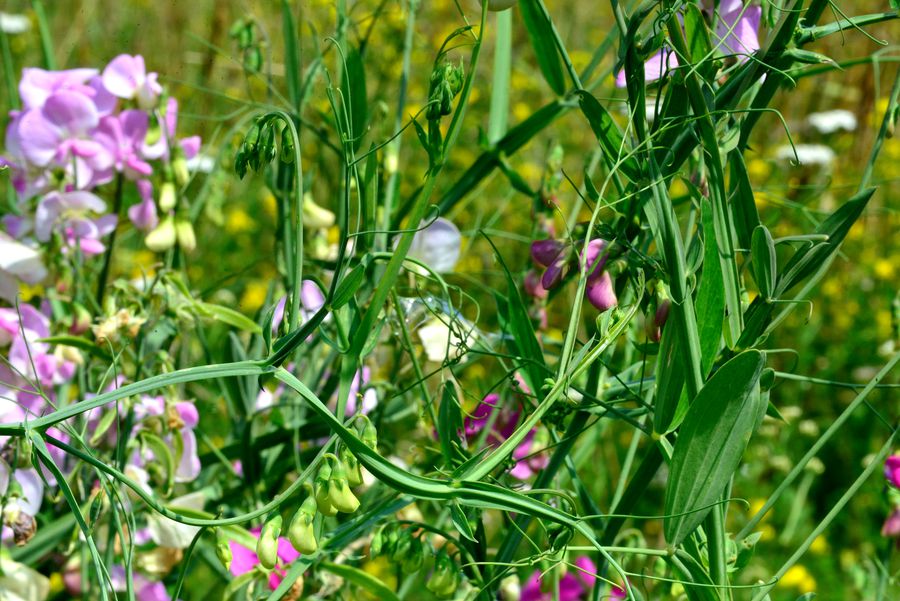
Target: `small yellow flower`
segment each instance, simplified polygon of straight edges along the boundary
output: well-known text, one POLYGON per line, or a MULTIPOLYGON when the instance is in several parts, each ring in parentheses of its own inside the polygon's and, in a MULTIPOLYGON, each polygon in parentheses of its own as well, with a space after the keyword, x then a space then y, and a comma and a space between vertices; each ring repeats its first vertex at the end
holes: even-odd
POLYGON ((777 585, 782 588, 792 588, 804 593, 809 592, 815 592, 817 585, 816 581, 806 568, 801 565, 794 565, 788 570, 777 585))

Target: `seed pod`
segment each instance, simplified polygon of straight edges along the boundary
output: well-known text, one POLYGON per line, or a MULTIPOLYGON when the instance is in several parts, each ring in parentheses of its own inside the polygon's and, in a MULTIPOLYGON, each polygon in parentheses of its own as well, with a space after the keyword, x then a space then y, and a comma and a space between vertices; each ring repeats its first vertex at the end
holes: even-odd
POLYGON ((256 551, 261 565, 265 568, 269 570, 273 569, 277 563, 278 557, 278 539, 280 535, 282 527, 282 517, 277 515, 264 524, 259 537, 256 551))
POLYGON ((220 528, 216 528, 216 553, 226 570, 229 570, 232 562, 232 552, 229 539, 226 535, 224 530, 220 528))

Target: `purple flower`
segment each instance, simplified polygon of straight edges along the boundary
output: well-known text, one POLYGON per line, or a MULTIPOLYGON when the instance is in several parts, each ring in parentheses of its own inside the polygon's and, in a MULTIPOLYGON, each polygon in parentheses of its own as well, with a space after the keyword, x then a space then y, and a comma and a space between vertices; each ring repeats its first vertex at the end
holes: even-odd
POLYGON ((604 269, 608 258, 608 248, 609 244, 606 240, 598 238, 590 241, 584 256, 587 280, 585 294, 588 301, 602 313, 617 305, 617 299, 612 279, 608 271, 604 269))
POLYGON ((888 457, 885 462, 884 471, 885 477, 891 485, 897 488, 900 488, 900 455, 895 454, 888 457))
POLYGON ((42 167, 54 166, 68 167, 71 160, 75 160, 75 187, 82 187, 92 183, 94 172, 109 168, 112 160, 102 145, 93 139, 93 131, 99 123, 99 114, 95 104, 85 95, 69 91, 60 91, 49 97, 40 109, 31 109, 22 115, 17 128, 18 141, 23 155, 30 163, 42 167))
POLYGON ((11 368, 14 372, 0 375, 0 381, 9 383, 14 382, 21 388, 31 385, 29 381, 35 381, 42 386, 50 388, 68 381, 74 375, 75 364, 64 357, 61 352, 51 352, 49 344, 37 340, 50 336, 49 319, 45 314, 28 304, 22 304, 17 308, 0 308, 0 345, 9 344, 8 360, 9 366, 0 371, 4 372, 11 368))
MULTIPOLYGON (((760 47, 758 36, 761 16, 761 7, 753 5, 744 7, 742 0, 720 0, 713 41, 715 50, 726 56, 736 56, 739 62, 743 62, 760 47)), ((675 54, 667 45, 646 61, 644 68, 646 83, 659 80, 670 71, 678 67, 679 63, 675 54)), ((715 9, 713 0, 702 0, 701 8, 711 16, 715 9)), ((624 69, 617 74, 616 86, 622 88, 627 84, 624 69)))
POLYGON ((145 112, 137 110, 126 110, 117 115, 108 115, 102 118, 98 128, 94 135, 95 140, 101 144, 112 159, 111 167, 133 179, 150 176, 153 168, 137 153, 143 143, 148 131, 148 117, 145 112))
POLYGON ((48 242, 53 232, 57 231, 63 235, 66 247, 71 248, 78 246, 85 255, 92 256, 103 252, 105 248, 100 239, 114 230, 118 219, 113 215, 105 215, 95 218, 91 217, 91 213, 103 213, 106 209, 106 203, 92 193, 84 191, 50 192, 39 202, 35 216, 35 237, 42 242, 48 242))
POLYGON ((531 246, 531 258, 537 265, 546 268, 541 278, 541 286, 548 291, 557 286, 564 276, 570 258, 567 247, 562 242, 552 239, 546 239, 533 242, 531 246))
POLYGON ((596 567, 589 558, 583 556, 575 559, 575 566, 562 577, 559 582, 559 596, 555 596, 555 591, 549 590, 542 590, 542 581, 540 571, 534 571, 522 589, 520 601, 585 601, 596 579, 596 567))
MULTIPOLYGON (((229 541, 232 556, 232 560, 229 568, 232 574, 237 577, 252 571, 260 562, 256 552, 234 541, 229 541)), ((279 537, 277 555, 280 562, 271 573, 268 581, 271 589, 275 590, 285 576, 285 566, 297 559, 300 555, 285 537, 279 537)), ((262 529, 258 527, 249 531, 253 536, 258 538, 262 529)))
POLYGON ((153 190, 152 183, 148 180, 139 180, 136 185, 142 201, 134 205, 128 209, 128 217, 135 227, 141 231, 148 232, 157 226, 159 221, 153 195, 153 190))
POLYGON ((154 108, 162 91, 155 72, 147 73, 143 57, 139 55, 133 56, 122 54, 113 59, 104 70, 102 76, 103 85, 112 95, 125 99, 135 99, 139 107, 144 110, 150 110, 154 108))
POLYGON ((98 74, 97 69, 85 68, 57 71, 49 71, 37 68, 25 68, 22 72, 22 78, 19 84, 19 93, 25 109, 33 109, 43 107, 48 98, 60 91, 69 91, 78 93, 89 98, 93 97, 97 92, 88 82, 98 74))
MULTIPOLYGON (((167 405, 165 398, 161 396, 142 396, 134 407, 135 420, 139 422, 149 418, 163 418, 172 433, 164 439, 178 459, 174 478, 175 482, 191 482, 199 475, 201 468, 198 452, 196 436, 193 431, 199 421, 199 415, 193 403, 183 401, 167 405), (177 456, 176 452, 178 448, 173 437, 179 435, 181 455, 177 456)), ((153 452, 147 449, 142 452, 136 451, 132 457, 131 464, 140 468, 154 459, 153 452)), ((143 425, 139 423, 136 430, 142 429, 143 425)))

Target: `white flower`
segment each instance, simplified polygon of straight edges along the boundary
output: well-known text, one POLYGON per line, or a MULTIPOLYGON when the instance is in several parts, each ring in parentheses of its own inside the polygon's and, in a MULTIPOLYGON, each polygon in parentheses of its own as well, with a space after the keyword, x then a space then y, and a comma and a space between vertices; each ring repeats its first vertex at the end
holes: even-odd
POLYGON ((817 165, 825 167, 831 165, 835 158, 835 152, 829 147, 824 145, 812 144, 799 144, 793 147, 789 145, 782 146, 776 149, 775 156, 778 161, 792 162, 796 161, 801 165, 817 165))
MULTIPOLYGON (((463 341, 458 334, 459 327, 465 327, 458 321, 451 330, 445 322, 438 318, 434 318, 418 329, 418 335, 425 351, 428 361, 440 363, 448 358, 453 359, 458 358, 463 349, 458 348, 463 341)), ((476 336, 474 331, 466 331, 466 346, 471 346, 474 342, 476 336)))
POLYGON ((186 160, 186 166, 189 172, 193 173, 197 172, 204 173, 211 173, 215 168, 217 162, 215 158, 204 154, 198 154, 193 157, 186 160))
POLYGON ((42 262, 38 251, 16 240, 0 231, 0 297, 14 303, 18 288, 18 280, 31 284, 38 283, 46 277, 47 271, 42 262))
POLYGON ((450 220, 439 218, 416 233, 408 254, 410 258, 416 259, 426 264, 437 273, 447 273, 453 270, 460 257, 461 245, 461 235, 459 230, 450 220))
MULTIPOLYGON (((148 528, 152 541, 160 546, 181 549, 187 548, 200 528, 174 521, 155 512, 151 512, 148 518, 148 528)), ((174 499, 168 504, 168 508, 176 512, 180 508, 193 511, 202 511, 205 503, 205 496, 203 492, 196 492, 174 499)))
POLYGON ((13 561, 4 555, 0 564, 2 568, 0 575, 0 598, 4 601, 43 601, 48 598, 50 590, 49 579, 36 571, 20 563, 13 561))
POLYGON ((808 114, 807 121, 811 127, 823 134, 830 134, 842 130, 850 132, 857 128, 857 121, 856 116, 852 112, 845 110, 833 110, 829 111, 808 114))
POLYGON ((14 35, 24 33, 30 30, 31 26, 29 18, 25 15, 0 12, 0 28, 4 33, 14 35))

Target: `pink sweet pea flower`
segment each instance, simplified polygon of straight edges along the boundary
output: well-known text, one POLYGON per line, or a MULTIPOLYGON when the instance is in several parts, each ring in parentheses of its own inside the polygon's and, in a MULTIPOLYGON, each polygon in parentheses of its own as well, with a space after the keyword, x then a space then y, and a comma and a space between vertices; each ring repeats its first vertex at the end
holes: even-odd
POLYGON ((589 558, 582 556, 575 560, 575 567, 570 569, 559 581, 559 594, 558 598, 552 590, 542 591, 542 581, 540 571, 534 571, 521 591, 520 601, 586 601, 596 578, 596 567, 589 558))
POLYGON ((40 201, 35 216, 35 237, 42 242, 48 242, 53 231, 56 230, 63 234, 68 248, 79 245, 83 253, 89 256, 101 253, 106 248, 99 239, 111 232, 116 227, 117 219, 115 215, 104 215, 98 218, 89 217, 91 213, 103 213, 106 209, 106 203, 90 192, 76 190, 62 193, 56 192, 49 193, 40 201))
POLYGON ((614 284, 610 275, 604 268, 608 259, 608 249, 609 243, 605 240, 598 238, 589 242, 584 256, 587 280, 585 294, 588 301, 602 313, 617 305, 617 298, 615 293, 614 284))
POLYGON ((157 227, 159 221, 155 202, 153 196, 153 188, 152 183, 148 180, 139 180, 136 185, 142 201, 134 205, 128 209, 128 216, 133 225, 138 229, 147 233, 157 227))
POLYGON ((552 239, 534 241, 531 245, 531 256, 534 263, 546 269, 541 278, 541 286, 548 291, 557 286, 565 274, 565 270, 569 260, 567 247, 562 242, 552 239))
MULTIPOLYGON (((231 573, 237 577, 254 570, 260 562, 256 552, 234 541, 229 541, 232 557, 230 568, 231 573)), ((285 537, 279 537, 277 554, 279 561, 269 577, 269 586, 274 591, 283 579, 286 572, 285 566, 297 559, 300 555, 285 537)), ((262 529, 258 527, 249 531, 253 536, 258 538, 262 529)))
POLYGON ((22 72, 22 78, 19 84, 19 93, 25 109, 41 108, 49 97, 60 91, 71 91, 90 98, 96 94, 95 88, 86 83, 98 74, 97 69, 85 68, 57 71, 49 71, 38 68, 24 68, 22 72))
MULTIPOLYGON (((739 61, 746 61, 748 56, 760 48, 758 33, 761 17, 761 7, 756 5, 744 6, 741 0, 721 0, 718 8, 719 18, 716 23, 714 44, 717 50, 723 54, 730 55, 736 55, 739 61)), ((704 8, 707 12, 712 13, 712 8, 708 0, 704 4, 704 8)))
MULTIPOLYGON (((646 61, 644 65, 644 77, 646 83, 656 81, 661 79, 671 71, 678 67, 679 63, 675 52, 668 47, 665 46, 646 61)), ((616 86, 623 89, 627 83, 625 71, 624 69, 617 74, 616 81, 616 86)))
MULTIPOLYGON (((134 408, 134 415, 137 422, 152 417, 164 418, 172 425, 175 432, 167 435, 164 440, 171 448, 174 456, 177 448, 172 436, 179 435, 181 443, 181 455, 173 477, 176 482, 191 482, 199 476, 201 468, 196 437, 194 431, 199 421, 199 414, 194 404, 190 402, 177 402, 172 405, 171 409, 167 409, 165 398, 161 396, 141 396, 134 408)), ((136 450, 129 463, 141 469, 146 463, 155 460, 151 450, 145 449, 142 454, 141 450, 136 450)), ((136 431, 144 426, 138 423, 136 431)))
MULTIPOLYGON (((466 437, 471 438, 477 437, 487 426, 495 412, 499 412, 493 422, 492 428, 486 438, 486 444, 493 445, 499 445, 513 434, 519 421, 520 412, 504 410, 498 406, 500 398, 495 392, 485 396, 479 405, 464 420, 464 430, 466 437)), ((537 452, 541 450, 536 448, 537 428, 533 428, 514 451, 512 457, 516 462, 509 474, 520 480, 527 480, 546 467, 548 460, 545 454, 537 452)))
POLYGON ((885 460, 884 473, 885 477, 890 484, 896 488, 900 488, 900 455, 895 454, 890 456, 885 460))
POLYGON ((103 85, 111 94, 124 99, 135 99, 139 107, 144 110, 150 110, 154 108, 162 91, 155 72, 147 73, 143 57, 139 55, 133 56, 122 54, 113 59, 104 70, 102 76, 103 85))
POLYGON ((148 117, 145 112, 136 110, 127 110, 117 115, 109 115, 102 118, 94 137, 106 150, 113 160, 111 167, 133 179, 150 176, 153 168, 139 156, 138 150, 143 143, 148 131, 148 117))

